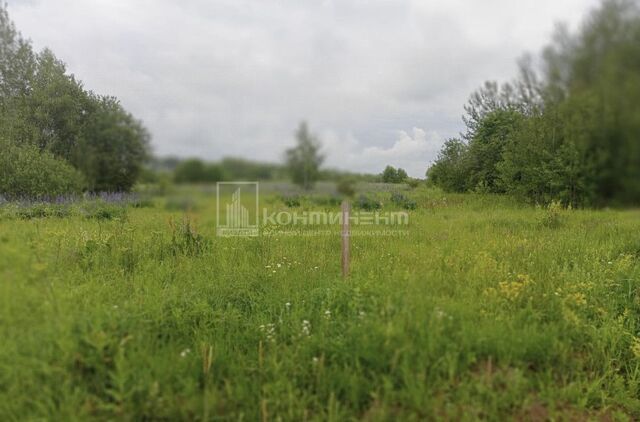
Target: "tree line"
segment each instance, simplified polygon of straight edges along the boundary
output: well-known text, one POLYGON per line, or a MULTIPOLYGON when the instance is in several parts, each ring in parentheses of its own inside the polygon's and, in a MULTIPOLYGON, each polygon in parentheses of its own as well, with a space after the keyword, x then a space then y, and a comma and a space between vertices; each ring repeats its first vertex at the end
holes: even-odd
POLYGON ((282 164, 253 161, 240 158, 227 157, 219 161, 208 161, 198 158, 181 159, 176 157, 152 158, 149 166, 144 172, 141 178, 143 182, 156 183, 164 178, 179 184, 188 184, 211 183, 221 181, 252 180, 283 180, 288 178, 295 184, 306 190, 311 190, 317 181, 337 181, 343 183, 367 182, 404 183, 412 181, 404 169, 387 166, 381 174, 358 173, 322 167, 325 157, 320 139, 310 131, 307 123, 302 121, 294 134, 296 144, 284 151, 282 164))
POLYGON ((536 68, 531 57, 521 59, 519 76, 512 82, 503 84, 488 82, 472 94, 465 109, 466 132, 459 137, 447 141, 427 173, 428 182, 452 192, 485 192, 510 194, 529 202, 543 204, 558 200, 567 206, 601 206, 607 204, 638 204, 640 200, 640 15, 638 2, 633 0, 606 0, 586 18, 578 32, 572 33, 560 26, 539 59, 540 65, 536 68))
POLYGON ((67 72, 65 64, 47 49, 36 53, 29 41, 23 38, 10 19, 5 5, 0 4, 0 193, 10 197, 26 196, 37 197, 91 191, 125 191, 130 189, 137 179, 149 154, 149 134, 142 124, 123 108, 116 98, 96 94, 84 88, 81 82, 67 72))

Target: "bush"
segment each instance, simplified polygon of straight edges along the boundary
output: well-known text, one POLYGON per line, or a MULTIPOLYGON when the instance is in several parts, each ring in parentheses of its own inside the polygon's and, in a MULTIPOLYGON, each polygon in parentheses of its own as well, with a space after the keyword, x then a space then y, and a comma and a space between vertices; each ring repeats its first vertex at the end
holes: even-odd
POLYGON ((292 208, 300 207, 301 203, 300 201, 300 197, 297 195, 286 195, 282 197, 283 204, 284 203, 287 207, 292 208))
POLYGON ((124 205, 111 204, 98 201, 90 202, 84 206, 82 211, 87 219, 106 220, 111 220, 115 219, 124 220, 127 216, 127 211, 124 205))
POLYGON ((553 201, 545 208, 545 212, 540 221, 540 224, 545 227, 554 229, 560 227, 563 223, 566 218, 565 211, 560 201, 553 201))
POLYGON ((337 192, 341 195, 348 197, 353 197, 355 194, 355 185, 352 179, 344 178, 337 182, 336 187, 337 192))
POLYGON ((420 183, 420 179, 410 178, 406 180, 407 185, 411 188, 414 189, 418 187, 420 183))
POLYGON ((81 193, 85 185, 84 179, 80 172, 64 161, 56 158, 50 153, 46 151, 40 151, 37 147, 28 145, 19 146, 7 141, 0 141, 0 194, 9 198, 51 198, 64 195, 81 193))
POLYGON ((357 200, 355 204, 357 208, 368 211, 379 210, 382 206, 382 204, 374 198, 369 197, 365 195, 360 195, 357 200))
POLYGON ((338 196, 334 195, 323 195, 321 196, 313 196, 310 198, 313 204, 320 206, 333 207, 340 206, 342 202, 342 198, 338 196))
POLYGON ((391 202, 396 205, 403 208, 408 210, 412 210, 416 209, 417 205, 415 201, 407 197, 403 194, 398 192, 391 193, 391 202))

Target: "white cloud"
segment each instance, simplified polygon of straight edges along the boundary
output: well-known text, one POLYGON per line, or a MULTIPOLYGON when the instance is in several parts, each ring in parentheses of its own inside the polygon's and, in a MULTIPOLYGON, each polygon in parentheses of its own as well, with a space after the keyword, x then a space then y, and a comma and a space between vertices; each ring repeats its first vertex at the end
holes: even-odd
POLYGON ((444 139, 436 132, 427 132, 421 128, 414 127, 410 132, 401 130, 396 133, 396 138, 388 147, 382 146, 366 146, 350 134, 342 139, 330 133, 325 136, 329 143, 327 150, 329 151, 327 161, 328 165, 360 172, 372 171, 379 174, 388 165, 405 169, 410 176, 422 178, 429 163, 443 145, 444 139))

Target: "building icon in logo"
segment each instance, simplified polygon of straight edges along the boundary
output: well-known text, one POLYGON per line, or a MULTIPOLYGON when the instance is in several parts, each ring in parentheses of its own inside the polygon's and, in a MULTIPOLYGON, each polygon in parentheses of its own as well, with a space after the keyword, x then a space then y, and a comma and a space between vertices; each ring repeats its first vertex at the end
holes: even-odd
POLYGON ((216 232, 218 236, 257 236, 259 233, 258 216, 258 182, 219 182, 217 185, 217 209, 216 232), (224 213, 220 212, 224 209, 224 213))

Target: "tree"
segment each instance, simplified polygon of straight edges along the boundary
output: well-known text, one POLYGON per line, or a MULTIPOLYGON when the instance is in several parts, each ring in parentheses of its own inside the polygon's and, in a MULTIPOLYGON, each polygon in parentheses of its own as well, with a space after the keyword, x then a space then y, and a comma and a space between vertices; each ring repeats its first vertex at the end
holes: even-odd
POLYGON ((402 183, 409 177, 405 170, 401 168, 395 169, 393 166, 387 165, 383 171, 381 175, 382 181, 385 183, 394 183, 392 184, 402 183))
POLYGON ((321 145, 316 137, 309 132, 306 122, 302 122, 296 132, 297 145, 285 151, 285 155, 286 163, 293 182, 306 190, 310 190, 318 179, 320 166, 324 160, 324 156, 320 152, 321 145))
POLYGON ((427 171, 426 176, 429 183, 439 187, 448 192, 462 192, 467 189, 468 171, 468 167, 465 162, 467 154, 468 147, 462 140, 453 138, 446 141, 433 165, 427 171))
POLYGON ((395 168, 389 165, 387 165, 383 171, 381 177, 383 182, 386 183, 395 183, 395 181, 397 177, 397 172, 395 168))
POLYGON ((124 110, 118 101, 113 97, 91 96, 92 106, 86 123, 81 133, 81 140, 77 147, 73 148, 70 159, 71 163, 82 171, 86 176, 91 190, 100 191, 129 191, 142 171, 143 165, 148 158, 149 140, 149 135, 144 126, 129 113, 124 110))
POLYGON ((498 109, 484 116, 478 123, 471 139, 468 143, 466 169, 467 173, 465 185, 470 189, 478 188, 488 192, 499 193, 504 191, 499 182, 499 175, 496 167, 503 159, 502 155, 510 136, 517 128, 522 116, 519 112, 508 109, 498 109))
POLYGON ((65 161, 83 173, 89 189, 114 191, 131 189, 141 171, 142 166, 148 156, 149 134, 139 121, 125 111, 115 98, 96 95, 86 90, 74 76, 68 74, 64 63, 49 50, 34 54, 31 44, 23 39, 10 20, 5 6, 0 4, 0 135, 10 144, 22 147, 34 146, 43 154, 50 154, 65 161))

